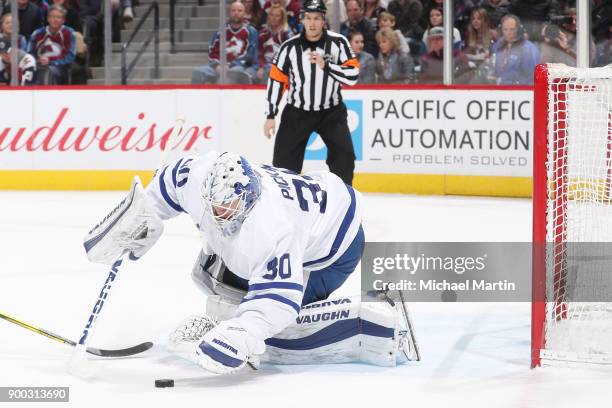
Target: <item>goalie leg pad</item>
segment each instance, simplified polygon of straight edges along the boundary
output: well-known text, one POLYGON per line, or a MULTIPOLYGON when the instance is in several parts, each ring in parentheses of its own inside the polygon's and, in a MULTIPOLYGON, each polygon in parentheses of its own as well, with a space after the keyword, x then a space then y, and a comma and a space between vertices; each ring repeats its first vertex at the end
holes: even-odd
POLYGON ((343 298, 317 302, 304 306, 296 320, 296 324, 290 326, 273 338, 266 340, 267 348, 266 352, 262 357, 262 362, 277 364, 320 364, 354 362, 359 361, 382 366, 395 366, 402 355, 400 342, 403 338, 402 317, 396 306, 381 302, 361 303, 360 298, 343 298))

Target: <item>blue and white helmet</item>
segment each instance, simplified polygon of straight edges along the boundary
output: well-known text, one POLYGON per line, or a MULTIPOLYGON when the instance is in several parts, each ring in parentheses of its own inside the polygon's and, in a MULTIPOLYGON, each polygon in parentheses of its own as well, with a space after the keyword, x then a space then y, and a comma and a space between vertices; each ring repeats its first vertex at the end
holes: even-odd
POLYGON ((215 161, 205 177, 201 191, 204 202, 204 215, 212 225, 216 226, 223 236, 230 236, 239 230, 246 217, 252 209, 259 198, 261 193, 260 175, 256 172, 244 157, 227 152, 220 155, 215 161))

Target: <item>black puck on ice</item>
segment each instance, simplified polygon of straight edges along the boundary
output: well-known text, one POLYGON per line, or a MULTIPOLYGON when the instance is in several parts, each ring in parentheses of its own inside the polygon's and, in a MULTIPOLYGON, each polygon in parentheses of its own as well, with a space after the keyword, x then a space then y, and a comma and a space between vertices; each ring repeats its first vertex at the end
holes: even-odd
POLYGON ((163 388, 174 387, 174 380, 172 379, 159 379, 155 380, 155 387, 158 388, 163 388))

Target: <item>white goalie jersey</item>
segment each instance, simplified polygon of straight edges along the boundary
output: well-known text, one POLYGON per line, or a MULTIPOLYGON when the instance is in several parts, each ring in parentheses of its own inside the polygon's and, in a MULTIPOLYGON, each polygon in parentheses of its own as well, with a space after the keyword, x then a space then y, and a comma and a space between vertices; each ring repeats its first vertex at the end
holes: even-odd
POLYGON ((222 236, 204 215, 204 205, 202 197, 202 185, 207 171, 220 154, 215 151, 198 157, 183 157, 160 169, 145 191, 159 218, 168 219, 184 212, 190 215, 194 223, 205 238, 205 252, 219 255, 231 271, 249 282, 248 292, 238 308, 234 318, 257 339, 262 341, 278 333, 294 321, 300 310, 303 292, 310 271, 323 269, 338 259, 350 245, 357 234, 361 223, 361 198, 359 193, 343 183, 341 179, 329 172, 311 172, 300 176, 286 170, 264 165, 252 165, 253 169, 261 176, 261 195, 239 230, 229 237, 222 236))

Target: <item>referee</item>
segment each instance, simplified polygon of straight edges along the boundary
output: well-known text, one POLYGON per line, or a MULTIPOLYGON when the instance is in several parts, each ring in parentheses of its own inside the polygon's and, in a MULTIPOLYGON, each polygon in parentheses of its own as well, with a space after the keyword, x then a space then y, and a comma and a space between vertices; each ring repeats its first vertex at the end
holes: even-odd
POLYGON ((347 184, 352 185, 355 155, 347 120, 347 111, 342 99, 340 88, 341 84, 352 85, 357 82, 359 73, 359 64, 345 36, 324 29, 326 8, 323 0, 305 0, 302 12, 303 33, 295 36, 284 42, 275 56, 271 69, 267 87, 266 121, 264 125, 264 135, 269 138, 273 135, 275 128, 275 118, 283 92, 287 90, 287 104, 282 113, 280 125, 276 137, 272 165, 301 173, 305 151, 310 134, 314 131, 321 136, 328 149, 328 156, 326 162, 331 172, 337 175, 347 184))

